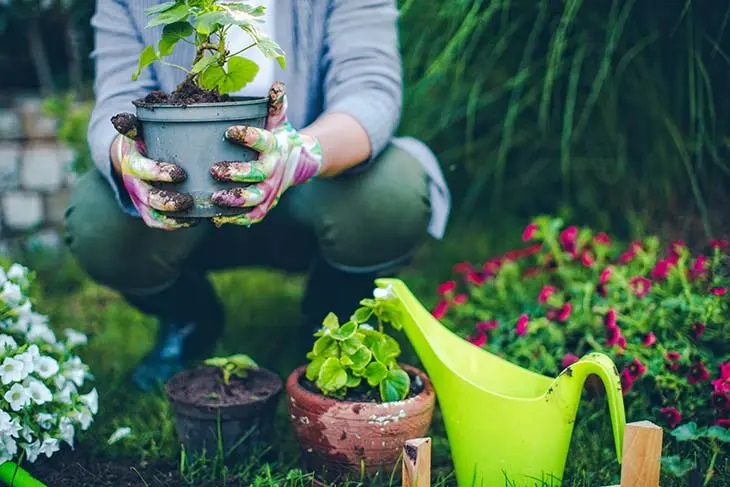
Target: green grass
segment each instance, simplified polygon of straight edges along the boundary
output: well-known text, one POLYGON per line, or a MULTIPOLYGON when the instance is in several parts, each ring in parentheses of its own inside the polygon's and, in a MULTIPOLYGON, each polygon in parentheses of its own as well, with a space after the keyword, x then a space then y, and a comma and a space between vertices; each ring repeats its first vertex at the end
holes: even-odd
MULTIPOLYGON (((154 323, 125 304, 116 294, 89 281, 71 260, 65 260, 61 269, 48 263, 36 266, 43 287, 38 296, 38 307, 50 315, 55 326, 73 326, 89 334, 90 342, 82 353, 83 358, 92 368, 100 394, 100 411, 94 426, 79 440, 96 454, 106 458, 121 459, 142 467, 162 460, 180 465, 181 456, 169 405, 161 393, 141 394, 130 388, 127 377, 132 367, 151 345, 154 323), (113 445, 107 445, 108 436, 121 426, 130 426, 134 434, 113 445)), ((301 294, 303 279, 261 269, 231 271, 214 274, 214 282, 225 302, 229 318, 226 335, 220 346, 220 353, 250 352, 258 362, 285 376, 303 361, 308 344, 292 339, 298 319, 298 300, 301 294)), ((451 265, 461 260, 477 261, 517 243, 523 222, 504 218, 486 230, 480 227, 454 229, 445 241, 429 245, 402 277, 429 307, 434 302, 433 291, 436 283, 449 276, 451 265)), ((220 465, 195 459, 186 462, 182 471, 188 485, 227 485, 289 486, 311 485, 311 477, 299 469, 297 448, 282 400, 277 418, 276 440, 265 460, 256 456, 244 464, 224 468, 220 465)), ((607 407, 602 400, 584 402, 579 410, 564 486, 583 487, 618 484, 620 467, 615 461, 607 407)), ((434 486, 454 486, 455 482, 440 415, 437 410, 431 433, 434 439, 433 450, 434 486)), ((725 456, 718 463, 719 480, 709 485, 722 485, 730 480, 730 464, 725 456)), ((379 478, 349 485, 389 485, 389 478, 379 478)), ((666 486, 687 485, 668 476, 661 481, 666 486)), ((412 351, 404 344, 405 356, 413 360, 412 351)))

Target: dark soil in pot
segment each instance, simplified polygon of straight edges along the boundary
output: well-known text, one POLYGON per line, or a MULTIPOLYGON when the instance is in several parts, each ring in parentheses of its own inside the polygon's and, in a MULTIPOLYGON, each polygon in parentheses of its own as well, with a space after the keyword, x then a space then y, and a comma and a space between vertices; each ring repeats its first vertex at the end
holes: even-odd
POLYGON ((282 391, 283 381, 274 373, 266 369, 251 370, 246 378, 232 377, 228 385, 223 384, 218 370, 212 367, 202 367, 181 372, 169 380, 165 388, 166 395, 173 407, 177 432, 189 458, 198 455, 213 457, 218 454, 219 438, 227 461, 235 462, 246 457, 253 449, 270 444, 273 436, 276 406, 282 391))
POLYGON ((370 395, 355 391, 351 395, 351 399, 339 400, 322 395, 304 377, 305 366, 299 367, 287 378, 286 389, 290 420, 301 449, 303 468, 307 471, 314 472, 323 482, 340 482, 346 479, 359 479, 362 472, 369 476, 378 474, 399 479, 401 453, 405 440, 426 436, 431 424, 435 402, 435 393, 427 375, 412 366, 402 365, 411 378, 412 387, 408 397, 404 400, 390 403, 381 403, 370 395))
POLYGON ((184 211, 170 213, 171 215, 194 218, 207 218, 220 215, 240 214, 243 210, 219 207, 210 200, 211 194, 219 189, 237 187, 241 183, 229 183, 217 181, 209 172, 214 162, 233 161, 246 162, 256 160, 259 155, 256 151, 228 141, 224 136, 226 129, 234 124, 263 128, 268 114, 268 96, 258 98, 223 95, 202 89, 190 82, 181 84, 174 92, 169 94, 159 91, 153 91, 143 98, 134 101, 148 157, 154 160, 174 163, 182 167, 186 174, 186 180, 180 183, 154 183, 156 187, 191 194, 194 206, 184 211))

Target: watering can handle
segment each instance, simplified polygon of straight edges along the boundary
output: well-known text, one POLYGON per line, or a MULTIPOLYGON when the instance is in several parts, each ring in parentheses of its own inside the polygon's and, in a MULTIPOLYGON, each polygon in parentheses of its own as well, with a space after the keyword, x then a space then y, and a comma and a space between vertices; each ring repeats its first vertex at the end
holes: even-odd
POLYGON ((614 363, 607 355, 599 353, 591 353, 586 355, 570 367, 574 376, 578 376, 583 381, 591 374, 597 375, 601 380, 605 388, 609 405, 609 409, 617 458, 618 462, 621 463, 622 459, 623 436, 626 422, 622 388, 619 373, 614 363))
POLYGON ((0 482, 11 487, 47 487, 45 484, 32 477, 30 473, 15 463, 9 461, 4 463, 0 464, 0 482))

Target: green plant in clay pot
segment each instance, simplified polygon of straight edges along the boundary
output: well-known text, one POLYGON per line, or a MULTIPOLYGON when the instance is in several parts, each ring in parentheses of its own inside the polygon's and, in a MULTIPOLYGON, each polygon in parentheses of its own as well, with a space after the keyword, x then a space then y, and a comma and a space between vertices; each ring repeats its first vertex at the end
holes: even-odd
POLYGON ((250 357, 244 354, 236 354, 230 356, 209 358, 199 367, 179 372, 168 381, 165 387, 165 393, 173 408, 177 433, 187 455, 213 457, 219 460, 239 461, 257 447, 270 443, 273 432, 274 414, 283 386, 281 378, 273 372, 261 367, 250 357))
POLYGON ((391 303, 395 297, 388 288, 375 290, 373 299, 364 299, 347 321, 342 322, 331 312, 323 321, 321 329, 314 333, 315 342, 307 355, 308 362, 295 370, 287 379, 286 388, 290 417, 302 454, 303 467, 327 482, 341 481, 356 475, 399 474, 398 463, 405 440, 425 436, 431 424, 435 400, 434 391, 426 374, 417 368, 399 362, 402 348, 390 332, 401 329, 399 323, 391 319, 391 303))
POLYGON ((257 159, 258 153, 250 148, 230 143, 223 135, 229 127, 237 125, 259 128, 265 127, 271 96, 254 97, 234 95, 254 80, 261 67, 246 55, 249 49, 258 49, 266 58, 276 60, 283 70, 287 64, 282 49, 260 29, 266 7, 252 5, 248 2, 226 2, 219 0, 171 0, 145 10, 150 19, 146 28, 162 29, 158 45, 147 45, 140 54, 138 66, 132 77, 135 81, 147 67, 156 63, 184 71, 185 77, 172 93, 153 91, 142 99, 135 100, 136 115, 125 113, 116 115, 112 121, 119 131, 144 144, 147 158, 174 164, 184 170, 185 178, 175 177, 166 182, 156 182, 154 186, 186 195, 186 204, 176 205, 170 216, 202 218, 239 214, 240 210, 216 206, 210 196, 217 190, 236 187, 232 182, 216 180, 210 172, 211 164, 221 161, 247 162, 257 159), (192 44, 194 49, 188 67, 169 62, 169 57, 181 44, 192 44), (251 40, 250 44, 232 52, 228 40, 234 29, 241 29, 251 40))

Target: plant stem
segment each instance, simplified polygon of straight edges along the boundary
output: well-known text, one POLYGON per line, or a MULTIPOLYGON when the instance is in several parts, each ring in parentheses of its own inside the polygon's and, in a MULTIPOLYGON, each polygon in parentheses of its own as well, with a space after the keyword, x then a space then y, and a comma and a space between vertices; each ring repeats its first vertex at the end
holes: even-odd
POLYGON ((713 439, 712 443, 712 447, 713 453, 707 470, 705 476, 703 483, 704 486, 708 485, 712 477, 717 456, 719 455, 719 450, 717 444, 713 439))
POLYGON ((257 43, 252 43, 246 47, 234 53, 229 55, 229 57, 234 57, 251 48, 257 45, 255 44, 257 43))

